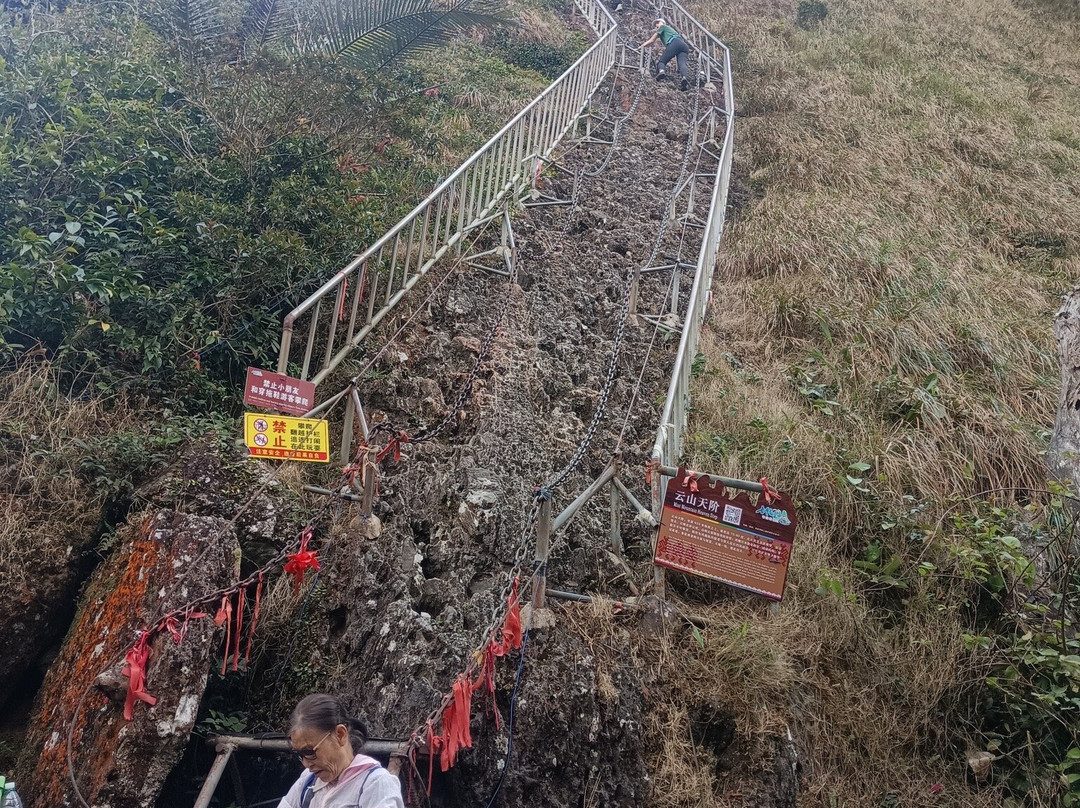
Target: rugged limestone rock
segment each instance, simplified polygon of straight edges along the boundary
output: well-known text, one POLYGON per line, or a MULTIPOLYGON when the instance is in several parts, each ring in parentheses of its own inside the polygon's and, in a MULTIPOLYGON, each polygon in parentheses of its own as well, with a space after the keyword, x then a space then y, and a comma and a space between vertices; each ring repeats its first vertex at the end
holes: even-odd
POLYGON ((87 803, 114 808, 146 808, 153 805, 159 788, 181 752, 194 723, 207 678, 216 627, 211 620, 194 620, 185 641, 177 646, 167 633, 153 639, 147 677, 148 691, 158 699, 156 705, 137 704, 131 723, 121 715, 127 679, 117 674, 122 658, 139 630, 158 615, 187 601, 198 588, 227 586, 235 574, 236 538, 223 519, 159 511, 129 530, 129 537, 113 558, 95 573, 71 632, 39 695, 39 710, 29 736, 19 778, 30 808, 78 805, 70 781, 72 773, 87 803), (184 575, 200 559, 198 576, 184 575), (73 773, 66 761, 70 736, 73 773))
POLYGON ((132 722, 122 716, 128 680, 122 673, 124 656, 142 628, 155 623, 162 614, 235 582, 242 565, 238 535, 253 548, 274 546, 288 530, 280 489, 257 495, 250 509, 239 514, 240 505, 257 491, 259 467, 228 461, 211 448, 191 451, 141 495, 159 506, 130 520, 115 551, 92 575, 66 640, 39 693, 17 776, 27 808, 55 808, 81 805, 71 784, 72 774, 84 801, 98 808, 148 808, 154 805, 162 784, 184 748, 195 721, 213 658, 219 655, 223 631, 210 619, 193 619, 180 645, 166 631, 152 638, 145 689, 158 700, 154 706, 136 703, 132 722))

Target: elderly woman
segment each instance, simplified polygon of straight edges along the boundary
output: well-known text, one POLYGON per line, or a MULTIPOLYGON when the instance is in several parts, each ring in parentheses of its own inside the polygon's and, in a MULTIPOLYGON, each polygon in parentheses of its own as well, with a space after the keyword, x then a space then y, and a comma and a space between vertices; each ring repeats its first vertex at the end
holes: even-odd
POLYGON ((378 761, 359 752, 366 741, 366 729, 360 721, 348 715, 338 698, 324 694, 312 694, 299 701, 290 718, 288 733, 292 746, 306 770, 279 804, 277 808, 404 808, 399 779, 382 767, 378 761))

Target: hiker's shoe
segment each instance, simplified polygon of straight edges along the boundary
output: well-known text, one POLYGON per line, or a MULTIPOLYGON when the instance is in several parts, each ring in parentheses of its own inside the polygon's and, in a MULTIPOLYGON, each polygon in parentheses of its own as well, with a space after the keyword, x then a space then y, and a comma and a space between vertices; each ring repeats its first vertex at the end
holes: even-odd
POLYGON ((657 81, 664 81, 667 77, 665 71, 658 71, 655 76, 657 81))
POLYGON ((684 93, 688 90, 689 82, 684 76, 681 81, 681 89, 684 93))

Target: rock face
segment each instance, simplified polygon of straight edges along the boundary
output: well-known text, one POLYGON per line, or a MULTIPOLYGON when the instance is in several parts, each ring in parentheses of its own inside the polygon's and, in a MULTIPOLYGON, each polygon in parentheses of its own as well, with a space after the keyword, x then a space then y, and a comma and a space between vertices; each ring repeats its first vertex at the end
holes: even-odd
MULTIPOLYGON (((318 640, 319 654, 337 659, 341 667, 333 686, 377 735, 401 737, 420 725, 465 665, 495 599, 504 579, 478 563, 451 563, 452 546, 440 534, 421 541, 392 530, 377 538, 367 538, 359 518, 336 542, 325 607, 331 617, 318 640)), ((623 661, 613 668, 599 661, 584 640, 559 621, 554 627, 533 632, 527 641, 525 667, 516 702, 513 765, 503 788, 504 805, 568 806, 580 804, 583 784, 591 783, 599 805, 631 807, 644 804, 650 786, 642 741, 642 683, 631 661, 630 635, 624 632, 617 653, 623 661)), ((495 704, 479 689, 473 697, 472 724, 474 746, 438 784, 432 798, 437 805, 485 805, 499 778, 506 752, 509 705, 519 657, 514 653, 497 662, 495 704)), ((492 516, 498 496, 492 473, 476 469, 463 478, 469 482, 443 500, 458 520, 446 520, 447 531, 470 532, 483 545, 476 528, 488 525, 487 542, 496 536, 492 516)))
POLYGON ((150 640, 145 690, 157 699, 155 706, 136 702, 130 723, 122 715, 129 680, 122 673, 124 656, 144 627, 154 624, 165 613, 236 582, 241 566, 240 542, 252 556, 274 551, 296 531, 285 516, 290 500, 279 486, 261 487, 263 466, 229 459, 211 446, 191 448, 175 465, 139 493, 143 499, 157 503, 155 510, 130 519, 114 552, 93 572, 68 635, 39 692, 17 773, 20 791, 28 808, 56 808, 81 804, 73 789, 67 760, 69 734, 73 775, 83 799, 96 808, 148 808, 154 805, 162 784, 185 746, 199 710, 213 657, 219 657, 224 631, 210 619, 193 619, 182 642, 177 644, 166 630, 150 640))
POLYGON ((194 620, 185 641, 177 646, 166 632, 152 640, 146 688, 158 701, 153 707, 136 703, 132 722, 122 716, 127 679, 119 674, 120 662, 139 630, 158 615, 187 601, 196 588, 227 586, 235 574, 236 537, 222 518, 183 515, 170 510, 158 511, 133 528, 112 559, 96 571, 62 652, 51 668, 38 699, 39 707, 21 764, 19 779, 28 808, 51 808, 80 805, 71 785, 72 773, 84 800, 91 805, 113 808, 148 808, 153 805, 160 787, 187 742, 206 683, 217 628, 211 620, 194 620), (185 575, 199 558, 198 576, 185 575), (73 773, 67 763, 69 735, 73 773))

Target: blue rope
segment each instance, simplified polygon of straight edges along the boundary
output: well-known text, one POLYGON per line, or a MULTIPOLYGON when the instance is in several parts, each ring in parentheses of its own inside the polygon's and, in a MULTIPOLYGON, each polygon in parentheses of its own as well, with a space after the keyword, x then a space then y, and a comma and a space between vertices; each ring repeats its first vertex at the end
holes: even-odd
POLYGON ((524 666, 525 655, 529 634, 528 628, 526 628, 523 637, 519 661, 514 684, 510 699, 508 719, 508 746, 501 775, 485 807, 492 808, 503 786, 509 770, 513 747, 513 734, 515 719, 515 705, 524 666))

